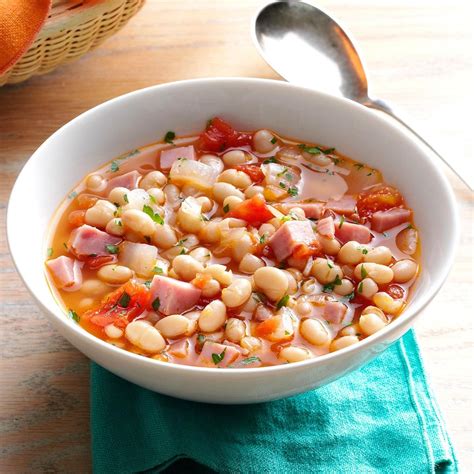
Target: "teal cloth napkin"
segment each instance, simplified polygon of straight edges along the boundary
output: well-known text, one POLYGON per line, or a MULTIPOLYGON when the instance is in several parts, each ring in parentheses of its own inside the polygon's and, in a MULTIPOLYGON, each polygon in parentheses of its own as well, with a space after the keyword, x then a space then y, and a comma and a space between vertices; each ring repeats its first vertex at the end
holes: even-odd
POLYGON ((157 394, 129 383, 93 363, 91 374, 91 419, 93 466, 95 473, 178 472, 261 473, 399 473, 458 472, 455 454, 435 400, 428 387, 414 334, 410 331, 375 360, 360 369, 323 388, 282 400, 254 405, 227 406, 195 403, 157 394), (170 469, 171 465, 181 458, 181 469, 170 469))

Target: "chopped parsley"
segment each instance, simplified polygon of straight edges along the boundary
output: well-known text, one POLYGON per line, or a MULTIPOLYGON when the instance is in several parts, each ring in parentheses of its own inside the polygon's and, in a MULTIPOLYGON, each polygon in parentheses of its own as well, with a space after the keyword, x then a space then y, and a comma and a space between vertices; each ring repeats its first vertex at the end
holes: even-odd
POLYGON ((273 136, 271 140, 271 143, 274 144, 278 141, 277 140, 276 137, 273 136))
POLYGON ((342 228, 343 225, 345 221, 345 217, 343 214, 340 219, 339 226, 338 224, 339 229, 342 228))
POLYGON ((217 365, 222 361, 225 355, 226 349, 226 347, 220 354, 214 353, 212 355, 212 359, 214 364, 217 365))
POLYGON ((263 303, 266 301, 266 297, 262 294, 258 292, 253 292, 252 294, 252 298, 258 303, 263 303))
POLYGON ((349 300, 353 299, 355 295, 354 296, 354 291, 351 292, 351 293, 345 296, 345 298, 347 298, 349 300))
POLYGON ((119 171, 120 168, 118 162, 115 160, 111 162, 111 166, 110 168, 112 172, 115 172, 119 171))
POLYGON ((276 156, 273 156, 268 158, 263 161, 263 164, 278 163, 275 157, 276 156))
POLYGON ((128 204, 129 202, 129 200, 127 194, 124 194, 123 197, 124 202, 128 204))
POLYGON ((281 309, 282 307, 287 306, 287 305, 289 301, 289 295, 285 295, 277 302, 276 307, 277 309, 281 309))
POLYGON ((361 283, 359 284, 357 290, 359 294, 361 294, 363 290, 363 282, 359 282, 361 283))
POLYGON ((150 289, 152 281, 150 280, 148 280, 144 282, 144 284, 146 287, 146 288, 150 289))
POLYGON ((68 196, 68 198, 72 200, 73 199, 78 195, 76 191, 72 191, 68 196))
POLYGON ((197 341, 200 345, 204 344, 205 340, 206 342, 206 337, 202 334, 198 334, 197 337, 197 341))
MULTIPOLYGON (((288 170, 288 168, 284 168, 282 172, 281 170, 281 172, 277 174, 277 177, 280 177, 284 175, 288 170)), ((291 180, 291 177, 290 178, 291 180)))
POLYGON ((79 315, 74 311, 75 310, 70 309, 68 311, 68 317, 73 320, 77 323, 79 323, 80 319, 79 315))
POLYGON ((152 307, 154 311, 158 311, 158 310, 160 306, 160 301, 159 297, 158 297, 154 299, 152 303, 152 307))
POLYGON ((119 252, 119 247, 116 245, 111 244, 107 244, 105 247, 108 253, 113 254, 118 254, 119 252))
POLYGON ((131 298, 131 297, 128 293, 124 292, 118 301, 118 306, 119 306, 123 308, 127 308, 130 302, 131 298))
POLYGON ((184 244, 188 239, 189 238, 182 238, 184 239, 180 239, 175 245, 176 246, 183 246, 184 244))
POLYGON ((368 274, 363 264, 362 263, 361 270, 361 278, 364 279, 368 276, 368 274))
POLYGON ((333 265, 331 261, 327 259, 327 265, 331 270, 333 267, 333 265))
POLYGON ((259 357, 255 356, 252 356, 242 360, 241 363, 241 364, 246 365, 257 362, 261 362, 261 360, 259 357))
POLYGON ((52 249, 51 247, 47 249, 47 256, 50 257, 53 255, 53 247, 52 249))
POLYGON ((226 204, 223 208, 223 212, 226 213, 228 213, 230 209, 229 204, 226 204))
POLYGON ((176 136, 175 132, 171 131, 169 131, 165 134, 164 141, 167 143, 173 144, 173 140, 174 140, 176 136))
POLYGON ((68 251, 69 250, 67 245, 66 242, 63 242, 63 244, 64 248, 68 251))
POLYGON ((158 266, 154 266, 154 269, 153 267, 152 272, 157 274, 161 274, 163 273, 163 269, 162 268, 158 266))
POLYGON ((153 195, 149 194, 150 201, 154 204, 157 204, 156 198, 153 195))
POLYGON ((389 237, 389 234, 386 232, 382 232, 382 235, 385 237, 389 237))
POLYGON ((269 234, 265 233, 260 237, 259 242, 260 244, 264 244, 267 238, 267 235, 269 234))
POLYGON ((364 253, 364 255, 368 254, 368 249, 361 247, 359 247, 359 251, 360 249, 363 255, 364 253))
POLYGON ((298 147, 304 151, 310 154, 329 154, 334 153, 335 149, 336 148, 329 148, 325 150, 317 146, 308 146, 304 144, 299 144, 298 147))
POLYGON ((203 214, 200 215, 200 220, 205 222, 209 221, 209 218, 203 214))
POLYGON ((404 229, 414 229, 414 226, 411 224, 410 224, 404 229))
POLYGON ((335 286, 337 286, 342 285, 342 281, 338 275, 337 275, 333 282, 330 283, 323 286, 323 292, 327 293, 333 291, 335 286))
POLYGON ((153 221, 161 225, 164 225, 164 221, 162 217, 157 213, 155 213, 151 207, 147 205, 144 205, 143 208, 143 212, 151 217, 153 221))
POLYGON ((286 184, 284 182, 280 182, 279 185, 281 188, 286 189, 286 184))
POLYGON ((357 170, 361 170, 364 166, 364 165, 359 163, 355 163, 353 166, 357 168, 357 170))
POLYGON ((186 254, 187 251, 186 248, 183 247, 180 252, 179 255, 183 255, 186 254))
POLYGON ((288 188, 287 192, 290 196, 294 197, 298 195, 298 188, 295 186, 288 188))

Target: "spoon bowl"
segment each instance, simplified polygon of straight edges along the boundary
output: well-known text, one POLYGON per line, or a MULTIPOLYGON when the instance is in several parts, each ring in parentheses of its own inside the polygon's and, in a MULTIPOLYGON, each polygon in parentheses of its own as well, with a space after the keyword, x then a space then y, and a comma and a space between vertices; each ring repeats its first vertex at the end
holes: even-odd
POLYGON ((456 169, 427 141, 401 118, 386 102, 370 97, 368 79, 361 59, 352 41, 340 24, 327 13, 314 5, 300 1, 287 0, 273 2, 263 7, 255 18, 254 39, 257 49, 270 66, 282 77, 292 83, 350 99, 370 108, 385 112, 416 136, 421 141, 434 153, 472 190, 472 172, 463 172, 459 163, 456 169))

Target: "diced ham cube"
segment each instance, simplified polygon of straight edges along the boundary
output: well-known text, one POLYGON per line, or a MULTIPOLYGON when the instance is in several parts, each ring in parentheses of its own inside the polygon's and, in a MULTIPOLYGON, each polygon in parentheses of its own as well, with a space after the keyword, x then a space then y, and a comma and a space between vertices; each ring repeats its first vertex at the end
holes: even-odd
POLYGON ((151 300, 152 302, 159 298, 159 304, 158 311, 166 315, 179 314, 195 306, 199 299, 202 291, 189 283, 158 275, 153 278, 150 288, 151 300))
POLYGON ((303 244, 309 245, 316 239, 310 223, 307 219, 303 221, 287 221, 274 233, 268 242, 274 253, 278 261, 282 261, 291 255, 297 246, 303 244))
POLYGON ((81 269, 84 263, 66 256, 61 256, 54 259, 46 261, 46 265, 50 273, 54 283, 57 288, 66 290, 67 291, 78 291, 82 285, 82 273, 81 269))
POLYGON ((184 158, 190 160, 195 160, 195 151, 193 145, 190 146, 173 148, 162 151, 160 157, 160 167, 163 169, 170 169, 173 163, 179 158, 184 158))
POLYGON ((109 234, 94 227, 85 224, 72 231, 68 243, 68 247, 71 252, 78 257, 99 256, 111 255, 107 248, 108 245, 117 245, 121 242, 121 238, 109 234))
POLYGON ((292 203, 286 203, 281 206, 287 212, 293 208, 297 207, 303 209, 305 213, 306 218, 314 219, 318 219, 321 217, 324 207, 324 203, 317 202, 313 203, 301 203, 296 202, 292 203))
POLYGON ((333 218, 330 216, 319 220, 316 226, 316 229, 319 234, 326 237, 333 238, 334 238, 335 234, 335 226, 333 218))
POLYGON ((213 367, 226 367, 238 358, 237 357, 241 354, 239 350, 229 345, 225 345, 210 341, 205 341, 202 351, 198 359, 198 365, 213 367), (213 360, 213 354, 215 355, 213 360))
POLYGON ((330 301, 325 303, 323 315, 324 319, 330 323, 337 324, 341 323, 348 308, 343 303, 336 301, 330 301))
POLYGON ((121 246, 119 256, 119 263, 130 268, 140 276, 147 277, 151 275, 157 259, 158 257, 158 250, 155 246, 146 244, 129 242, 130 241, 125 241, 121 246))
POLYGON ((375 212, 372 216, 371 223, 371 227, 374 231, 379 232, 383 232, 394 227, 403 223, 408 222, 411 216, 411 210, 407 209, 399 208, 395 208, 384 211, 379 211, 375 212))
POLYGON ((137 188, 139 177, 140 179, 141 175, 138 171, 134 170, 124 174, 110 179, 107 185, 106 190, 106 194, 116 187, 123 187, 132 190, 137 188))
POLYGON ((326 203, 325 208, 331 210, 336 213, 341 215, 350 216, 356 212, 356 201, 353 197, 349 196, 345 196, 338 200, 331 200, 326 203))
POLYGON ((342 221, 335 227, 335 235, 343 244, 349 241, 356 241, 362 244, 366 244, 369 243, 372 237, 369 229, 363 225, 342 221))
POLYGON ((187 356, 188 354, 189 345, 189 341, 186 339, 182 339, 170 345, 170 347, 168 351, 168 353, 176 357, 183 358, 187 356))

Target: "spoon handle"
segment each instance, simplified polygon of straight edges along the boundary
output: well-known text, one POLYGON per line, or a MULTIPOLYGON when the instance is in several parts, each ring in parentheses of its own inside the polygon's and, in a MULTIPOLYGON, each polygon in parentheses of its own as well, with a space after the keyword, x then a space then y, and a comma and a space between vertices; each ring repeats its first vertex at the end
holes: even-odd
POLYGON ((460 179, 472 192, 473 189, 473 183, 469 183, 468 178, 463 177, 460 171, 456 170, 437 150, 394 112, 390 105, 382 100, 378 99, 370 99, 362 104, 370 108, 384 112, 389 115, 410 131, 421 141, 444 162, 460 179))

